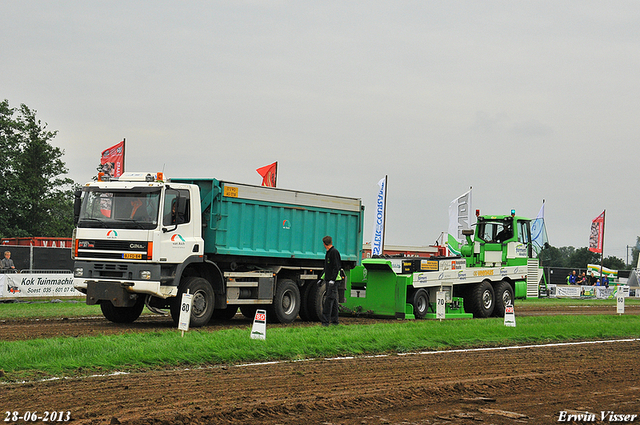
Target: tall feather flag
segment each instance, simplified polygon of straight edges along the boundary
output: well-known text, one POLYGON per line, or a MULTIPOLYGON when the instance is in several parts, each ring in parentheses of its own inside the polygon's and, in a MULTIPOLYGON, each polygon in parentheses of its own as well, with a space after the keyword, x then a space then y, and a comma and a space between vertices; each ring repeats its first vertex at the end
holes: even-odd
POLYGON ((606 209, 601 214, 592 221, 590 236, 589 241, 589 251, 602 254, 603 250, 604 238, 604 231, 605 215, 606 209))
POLYGON ((255 170, 263 177, 261 186, 272 187, 276 187, 277 175, 277 161, 269 165, 261 167, 255 170))
POLYGON ((460 256, 460 244, 462 244, 465 239, 462 234, 462 230, 469 229, 476 223, 476 217, 472 213, 472 187, 469 191, 456 198, 450 203, 449 210, 448 247, 449 253, 456 256, 460 256))
POLYGON ((546 227, 544 220, 544 212, 545 202, 544 199, 541 208, 536 218, 532 221, 531 226, 531 232, 532 244, 535 251, 538 256, 541 251, 545 246, 548 242, 546 227))
POLYGON ((125 138, 123 141, 109 148, 102 151, 101 156, 101 171, 110 177, 117 178, 121 176, 124 171, 125 138))
POLYGON ((382 255, 384 248, 385 223, 386 211, 386 199, 387 175, 378 182, 379 189, 377 196, 372 239, 371 246, 371 252, 372 256, 377 255, 382 255))

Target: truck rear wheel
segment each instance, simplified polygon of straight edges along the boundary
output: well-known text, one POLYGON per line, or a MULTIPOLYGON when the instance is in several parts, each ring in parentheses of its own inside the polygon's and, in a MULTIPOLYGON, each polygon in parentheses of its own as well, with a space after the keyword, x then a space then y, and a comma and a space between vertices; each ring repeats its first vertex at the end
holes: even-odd
POLYGON ((412 304, 415 318, 418 319, 423 319, 426 315, 429 309, 429 300, 427 291, 424 289, 419 289, 414 292, 410 303, 412 304))
POLYGON ((475 318, 487 318, 493 313, 495 306, 495 294, 492 286, 490 282, 486 280, 482 282, 471 286, 468 291, 468 295, 464 305, 469 307, 475 318))
POLYGON ((131 323, 138 319, 144 308, 144 296, 140 296, 133 307, 117 307, 113 306, 112 302, 107 300, 102 301, 100 305, 102 313, 107 320, 116 323, 131 323))
POLYGON ((200 327, 206 325, 211 318, 214 310, 214 306, 215 296, 210 283, 205 278, 191 276, 184 279, 179 288, 178 295, 171 301, 170 310, 173 321, 177 325, 179 320, 182 295, 188 291, 193 295, 193 299, 191 311, 190 327, 200 327))
POLYGON ((310 290, 313 286, 315 282, 305 282, 301 289, 301 305, 299 313, 301 320, 306 321, 310 321, 312 320, 310 316, 309 307, 309 298, 310 290))
POLYGON ((307 311, 310 321, 314 321, 318 322, 322 320, 322 316, 324 299, 326 295, 326 285, 324 281, 319 281, 311 284, 309 291, 307 303, 307 311))
POLYGON ((502 280, 496 284, 494 288, 495 296, 495 307, 493 312, 493 316, 498 317, 504 317, 506 305, 513 305, 514 301, 514 297, 513 290, 509 282, 502 280))
POLYGON ((274 320, 281 323, 291 323, 297 318, 300 308, 300 293, 298 287, 294 281, 289 279, 284 279, 277 286, 273 302, 274 303, 267 308, 267 320, 274 320))

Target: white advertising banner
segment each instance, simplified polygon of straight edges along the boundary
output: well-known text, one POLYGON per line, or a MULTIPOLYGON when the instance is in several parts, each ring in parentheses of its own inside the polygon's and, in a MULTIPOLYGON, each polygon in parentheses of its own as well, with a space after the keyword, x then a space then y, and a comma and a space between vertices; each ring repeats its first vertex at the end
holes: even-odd
POLYGON ((80 297, 85 295, 73 288, 73 275, 70 273, 10 273, 6 274, 0 274, 0 299, 30 298, 37 297, 80 297))
POLYGON ((459 245, 466 239, 462 234, 462 230, 471 229, 476 221, 476 217, 472 213, 472 189, 450 202, 449 210, 448 246, 451 255, 460 255, 459 245))
POLYGON ((379 189, 376 201, 376 207, 373 232, 371 246, 371 255, 381 255, 383 250, 384 227, 385 213, 385 207, 386 181, 386 177, 378 182, 379 189))
POLYGON ((572 297, 579 298, 581 295, 582 291, 582 287, 578 286, 566 287, 558 286, 556 290, 556 293, 557 297, 572 297))

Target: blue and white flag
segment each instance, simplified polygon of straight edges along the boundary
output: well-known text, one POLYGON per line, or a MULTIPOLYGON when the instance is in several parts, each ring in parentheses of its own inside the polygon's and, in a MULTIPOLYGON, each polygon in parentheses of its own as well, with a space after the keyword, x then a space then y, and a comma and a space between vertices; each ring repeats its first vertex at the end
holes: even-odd
POLYGON ((544 220, 544 208, 545 204, 543 200, 542 206, 537 216, 531 223, 531 239, 533 247, 538 255, 548 241, 545 223, 544 220))
POLYGON ((384 235, 384 227, 386 203, 386 190, 387 178, 386 176, 378 182, 379 189, 376 201, 376 206, 374 224, 371 246, 371 255, 381 255, 383 251, 384 235))
POLYGON ((462 230, 471 229, 471 226, 475 224, 477 218, 472 213, 472 190, 471 190, 456 198, 450 203, 449 210, 448 248, 450 255, 460 256, 460 248, 459 246, 465 239, 462 234, 462 230))

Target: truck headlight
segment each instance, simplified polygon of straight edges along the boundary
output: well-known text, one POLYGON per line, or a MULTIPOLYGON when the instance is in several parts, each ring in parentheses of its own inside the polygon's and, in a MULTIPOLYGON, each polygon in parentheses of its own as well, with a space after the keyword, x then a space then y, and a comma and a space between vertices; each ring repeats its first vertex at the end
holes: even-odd
POLYGON ((82 277, 84 273, 84 271, 82 267, 78 267, 74 269, 74 276, 77 277, 82 277))
POLYGON ((145 280, 150 280, 151 278, 151 272, 146 270, 142 270, 144 271, 140 271, 140 279, 145 280))

